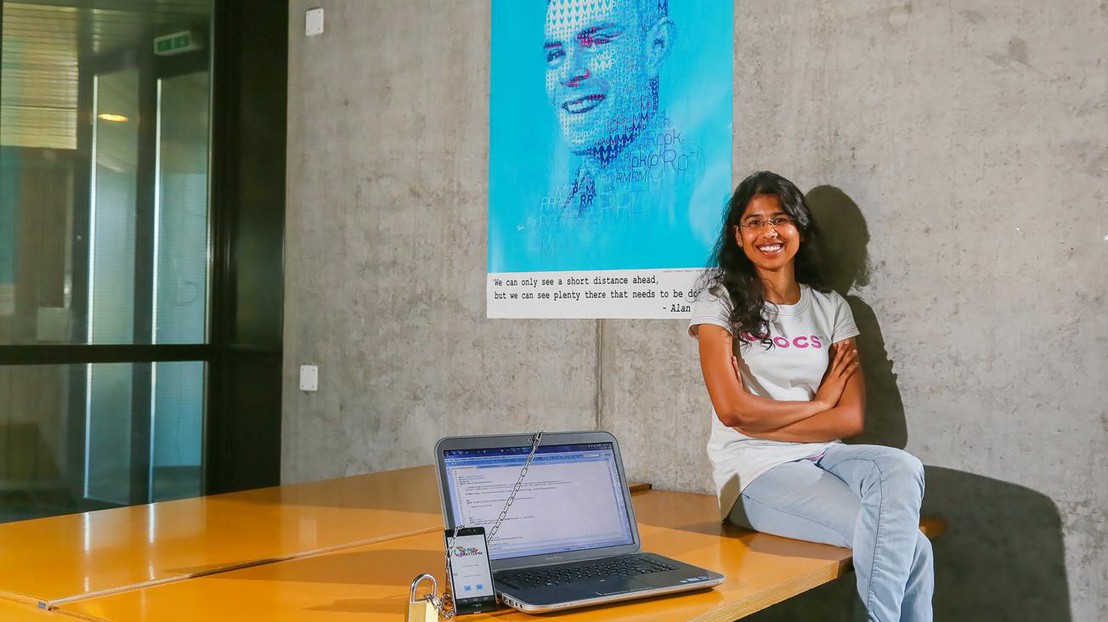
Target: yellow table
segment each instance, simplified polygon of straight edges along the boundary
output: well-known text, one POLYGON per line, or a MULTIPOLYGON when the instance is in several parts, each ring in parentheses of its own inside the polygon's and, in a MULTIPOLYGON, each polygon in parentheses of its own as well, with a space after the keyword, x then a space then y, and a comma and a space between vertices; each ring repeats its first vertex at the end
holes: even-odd
POLYGON ((429 466, 409 469, 331 480, 19 522, 0 525, 0 599, 20 601, 36 607, 41 603, 53 606, 96 595, 213 574, 228 570, 324 552, 442 528, 435 473, 429 466))
MULTIPOLYGON (((320 622, 346 619, 404 621, 409 581, 423 571, 443 580, 442 536, 437 530, 351 548, 62 604, 61 610, 89 619, 116 622, 165 622, 241 620, 320 622)), ((743 531, 719 523, 716 502, 711 496, 652 490, 632 496, 646 549, 725 573, 727 582, 712 590, 563 613, 556 618, 586 621, 676 620, 731 621, 838 577, 850 570, 849 550, 743 531)), ((549 616, 530 616, 507 609, 488 615, 465 616, 464 621, 553 619, 549 616)))
MULTIPOLYGON (((423 571, 443 579, 441 520, 434 470, 429 466, 333 480, 0 525, 0 619, 18 622, 84 620, 99 622, 262 620, 271 621, 404 620, 409 581, 423 571)), ((728 580, 713 590, 556 614, 572 620, 734 620, 840 576, 850 570, 849 550, 743 531, 720 523, 714 496, 650 490, 648 485, 635 484, 633 499, 645 549, 724 573, 728 580)), ((490 615, 467 616, 467 620, 523 620, 537 617, 503 609, 490 615)), ((924 522, 927 535, 938 536, 945 524, 924 522)))
POLYGON ((0 620, 7 622, 74 622, 80 618, 73 614, 57 611, 48 611, 29 606, 25 603, 19 603, 12 601, 0 599, 0 620))

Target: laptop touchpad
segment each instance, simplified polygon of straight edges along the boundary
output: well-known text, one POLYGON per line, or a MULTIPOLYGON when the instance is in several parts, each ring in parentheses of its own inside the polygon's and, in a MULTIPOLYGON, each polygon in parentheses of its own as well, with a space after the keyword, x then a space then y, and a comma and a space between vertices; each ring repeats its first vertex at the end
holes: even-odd
POLYGON ((598 595, 603 596, 618 593, 626 593, 649 589, 653 586, 645 582, 635 578, 625 577, 616 577, 614 578, 601 579, 591 583, 588 587, 594 589, 598 595))

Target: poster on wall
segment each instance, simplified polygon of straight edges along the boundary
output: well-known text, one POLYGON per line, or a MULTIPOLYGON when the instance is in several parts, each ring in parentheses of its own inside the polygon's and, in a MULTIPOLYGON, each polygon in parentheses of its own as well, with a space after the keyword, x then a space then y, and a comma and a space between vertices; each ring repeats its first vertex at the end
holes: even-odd
POLYGON ((691 313, 691 288, 708 262, 731 186, 732 104, 732 0, 492 0, 487 312, 489 318, 683 318, 691 313))

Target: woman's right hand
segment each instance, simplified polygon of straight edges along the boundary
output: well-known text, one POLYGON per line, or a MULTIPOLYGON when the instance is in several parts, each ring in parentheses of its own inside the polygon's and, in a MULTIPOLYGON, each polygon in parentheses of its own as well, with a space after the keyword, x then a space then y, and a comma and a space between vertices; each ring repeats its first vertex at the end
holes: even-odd
POLYGON ((820 403, 827 409, 835 408, 844 391, 848 379, 858 368, 858 355, 854 340, 850 339, 833 345, 832 361, 813 400, 820 403))

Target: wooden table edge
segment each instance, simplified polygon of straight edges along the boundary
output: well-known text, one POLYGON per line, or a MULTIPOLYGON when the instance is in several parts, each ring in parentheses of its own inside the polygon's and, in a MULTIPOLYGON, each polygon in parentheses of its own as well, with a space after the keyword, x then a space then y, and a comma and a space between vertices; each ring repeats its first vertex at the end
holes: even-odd
POLYGON ((691 618, 688 622, 731 622, 765 609, 819 586, 845 576, 852 568, 851 558, 836 563, 772 586, 738 602, 725 603, 712 610, 691 618))

